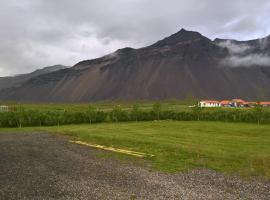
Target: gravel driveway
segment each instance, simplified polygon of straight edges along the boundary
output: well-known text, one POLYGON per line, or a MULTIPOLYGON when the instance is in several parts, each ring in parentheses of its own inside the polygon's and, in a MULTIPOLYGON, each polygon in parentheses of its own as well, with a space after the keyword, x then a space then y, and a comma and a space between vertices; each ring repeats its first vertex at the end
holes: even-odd
POLYGON ((96 156, 97 150, 75 144, 70 143, 67 137, 44 133, 0 133, 0 199, 89 199, 180 199, 252 199, 270 199, 270 183, 257 180, 247 182, 235 177, 228 177, 221 174, 208 170, 196 170, 186 173, 174 175, 156 172, 152 172, 146 168, 124 164, 112 158, 101 158, 96 156))

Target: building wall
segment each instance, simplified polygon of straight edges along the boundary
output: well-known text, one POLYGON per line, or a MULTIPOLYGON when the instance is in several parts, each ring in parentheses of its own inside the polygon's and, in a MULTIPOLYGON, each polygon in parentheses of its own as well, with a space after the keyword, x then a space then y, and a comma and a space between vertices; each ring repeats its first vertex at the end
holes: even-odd
POLYGON ((0 106, 0 112, 8 112, 9 110, 8 106, 0 106))
POLYGON ((218 103, 214 103, 204 102, 200 102, 199 105, 201 107, 220 107, 220 104, 218 103))

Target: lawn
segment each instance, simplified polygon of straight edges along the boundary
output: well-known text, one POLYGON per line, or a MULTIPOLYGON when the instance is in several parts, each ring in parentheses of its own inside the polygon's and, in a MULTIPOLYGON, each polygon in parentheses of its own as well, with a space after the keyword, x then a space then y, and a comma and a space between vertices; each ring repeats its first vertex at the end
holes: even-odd
POLYGON ((70 135, 75 137, 79 140, 88 142, 92 144, 98 144, 110 147, 121 148, 156 155, 153 157, 147 157, 146 160, 150 161, 153 168, 163 171, 170 172, 177 172, 197 168, 207 168, 216 170, 222 172, 241 175, 246 177, 259 176, 270 178, 270 125, 259 126, 255 124, 212 122, 187 122, 161 121, 159 122, 147 122, 111 123, 107 123, 88 125, 71 125, 56 127, 30 128, 14 129, 0 129, 0 132, 7 131, 29 131, 38 130, 70 135))

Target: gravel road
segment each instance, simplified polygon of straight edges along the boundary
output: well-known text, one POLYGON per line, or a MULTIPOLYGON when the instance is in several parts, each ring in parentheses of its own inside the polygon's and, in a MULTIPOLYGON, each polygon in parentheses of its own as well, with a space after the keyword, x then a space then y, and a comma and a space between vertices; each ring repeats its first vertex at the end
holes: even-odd
POLYGON ((57 135, 44 133, 0 133, 0 199, 76 199, 167 199, 223 199, 243 199, 270 200, 270 183, 257 180, 245 181, 235 177, 230 177, 208 170, 196 170, 189 172, 175 175, 151 171, 145 167, 145 168, 122 163, 112 158, 101 158, 95 155, 98 150, 70 143, 69 138, 57 135))

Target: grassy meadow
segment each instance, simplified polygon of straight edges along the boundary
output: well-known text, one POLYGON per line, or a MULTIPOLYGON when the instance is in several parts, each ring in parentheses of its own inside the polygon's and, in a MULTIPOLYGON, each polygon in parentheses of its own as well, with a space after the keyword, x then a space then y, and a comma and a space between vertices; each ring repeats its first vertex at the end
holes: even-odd
MULTIPOLYGON (((114 107, 119 105, 121 106, 123 110, 131 110, 134 105, 138 105, 142 110, 150 110, 156 102, 148 101, 140 101, 134 102, 136 101, 128 102, 117 101, 113 102, 106 102, 84 103, 74 103, 76 104, 68 103, 28 103, 6 102, 0 102, 0 105, 7 105, 11 107, 22 107, 26 110, 50 111, 61 111, 66 110, 64 111, 81 112, 87 110, 89 106, 90 105, 100 110, 105 111, 111 111, 114 107)), ((184 101, 172 100, 168 100, 166 101, 162 101, 158 103, 161 103, 164 110, 184 111, 188 111, 192 109, 188 106, 196 104, 196 101, 184 101)))
MULTIPOLYGON (((174 111, 178 112, 185 111, 192 111, 192 106, 197 104, 198 100, 177 100, 171 99, 173 100, 155 101, 108 101, 89 103, 29 103, 7 102, 0 102, 0 105, 7 105, 11 108, 16 108, 21 107, 26 110, 34 110, 42 112, 51 111, 65 111, 78 112, 82 112, 88 109, 90 105, 94 107, 99 110, 105 111, 111 111, 116 106, 120 105, 123 110, 131 110, 135 104, 142 110, 151 110, 154 104, 159 103, 161 104, 163 110, 174 111)), ((203 108, 206 110, 244 110, 248 110, 252 108, 228 108, 224 107, 222 108, 203 108)), ((266 110, 270 111, 270 108, 263 108, 266 110)))
MULTIPOLYGON (((190 121, 152 121, 150 122, 125 122, 111 123, 72 125, 45 127, 10 128, 0 129, 0 132, 17 131, 47 131, 53 133, 63 134, 71 136, 79 140, 94 144, 104 145, 110 147, 121 148, 156 155, 153 157, 148 157, 144 159, 155 169, 168 172, 176 172, 188 170, 196 168, 207 168, 226 173, 240 175, 246 177, 258 176, 270 178, 270 125, 261 125, 242 123, 210 122, 190 121)), ((121 157, 123 155, 116 155, 121 157)))

